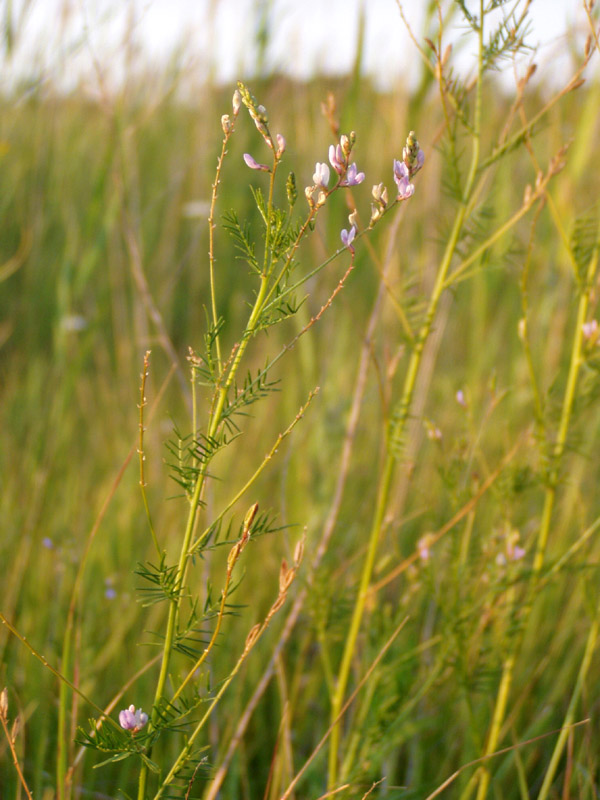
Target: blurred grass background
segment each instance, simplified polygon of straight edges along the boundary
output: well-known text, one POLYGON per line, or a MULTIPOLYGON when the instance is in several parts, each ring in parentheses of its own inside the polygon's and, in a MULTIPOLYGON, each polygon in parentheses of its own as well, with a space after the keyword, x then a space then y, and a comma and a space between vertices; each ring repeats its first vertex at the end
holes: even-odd
MULTIPOLYGON (((202 340, 209 302, 206 210, 211 186, 221 137, 220 116, 229 110, 232 87, 200 86, 194 106, 180 101, 173 90, 157 97, 145 78, 100 102, 44 87, 0 99, 0 424, 2 612, 52 664, 58 664, 72 583, 86 539, 137 436, 139 376, 144 350, 153 349, 148 397, 151 404, 172 362, 148 313, 132 265, 127 235, 136 239, 149 289, 177 355, 177 367, 146 434, 149 500, 161 540, 174 554, 181 530, 182 506, 164 460, 173 422, 187 432, 186 354, 202 340)), ((379 592, 365 627, 365 665, 370 662, 401 616, 411 615, 391 666, 381 669, 358 713, 363 714, 352 773, 361 776, 356 796, 368 788, 364 776, 390 778, 380 796, 423 797, 462 763, 479 756, 509 621, 486 625, 498 607, 493 559, 505 524, 518 528, 526 549, 538 522, 542 500, 539 453, 526 445, 476 508, 468 567, 458 568, 462 531, 442 540, 430 562, 379 592)), ((417 419, 411 481, 400 516, 389 524, 375 578, 382 578, 413 551, 419 537, 444 525, 495 467, 532 421, 532 398, 517 329, 521 314, 519 278, 532 225, 528 216, 486 256, 485 266, 451 292, 436 324, 439 348, 422 416, 440 429, 443 438, 431 441, 417 419), (460 388, 468 398, 468 410, 453 399, 460 388)), ((256 499, 292 529, 254 543, 236 600, 246 607, 228 621, 227 647, 216 649, 212 670, 222 676, 236 660, 250 625, 262 618, 276 594, 279 563, 307 525, 309 553, 331 502, 361 340, 376 290, 387 236, 382 227, 371 236, 373 252, 359 244, 356 270, 331 309, 287 357, 280 369, 281 391, 257 405, 235 453, 222 455, 207 500, 207 519, 240 486, 316 385, 322 389, 308 414, 239 511, 256 499)), ((405 215, 393 259, 391 291, 411 314, 433 282, 453 204, 444 194, 444 161, 437 147, 443 121, 435 88, 425 80, 412 97, 401 89, 382 95, 358 74, 300 84, 274 75, 251 82, 252 91, 269 110, 272 130, 287 136, 286 166, 296 171, 300 194, 333 139, 319 106, 333 91, 344 130, 357 131, 355 159, 368 178, 353 194, 366 224, 372 184, 391 181, 392 158, 399 158, 407 131, 415 129, 428 159, 405 215)), ((389 302, 378 326, 351 473, 332 547, 296 635, 235 759, 224 797, 263 797, 287 698, 293 721, 296 769, 322 736, 328 712, 317 632, 325 627, 331 651, 337 652, 355 590, 384 442, 382 419, 407 359, 401 325, 389 302)), ((141 610, 132 569, 151 554, 134 458, 113 496, 89 555, 78 618, 77 667, 80 687, 102 706, 156 650, 138 646, 159 626, 162 609, 141 610)), ((560 727, 597 603, 597 546, 592 538, 579 559, 544 590, 522 657, 505 740, 507 744, 560 727)), ((564 389, 576 300, 574 281, 549 213, 543 209, 535 233, 529 288, 533 358, 551 417, 564 389)), ((24 716, 19 751, 35 798, 52 797, 55 744, 57 681, 5 629, 0 629, 0 682, 9 686, 11 708, 24 716)), ((567 96, 551 111, 533 147, 543 166, 567 140, 571 142, 566 168, 551 186, 552 195, 567 228, 597 202, 598 83, 594 82, 567 96)), ((565 477, 550 539, 550 559, 558 558, 600 514, 596 444, 600 422, 594 373, 590 368, 570 439, 565 477)), ((227 353, 247 313, 252 281, 223 231, 218 232, 217 291, 227 353)), ((248 184, 260 181, 241 161, 245 151, 261 159, 261 143, 249 119, 242 119, 226 160, 218 206, 258 224, 248 184)), ((486 202, 486 219, 497 224, 513 213, 536 174, 522 149, 496 170, 486 202)), ((320 309, 344 271, 338 260, 316 277, 298 317, 265 336, 253 366, 257 368, 320 309)), ((211 733, 212 752, 227 738, 269 655, 278 622, 239 676, 211 733)), ((542 775, 552 747, 551 738, 499 759, 495 796, 522 797, 515 774, 542 775)), ((596 797, 598 727, 596 721, 572 736, 573 797, 596 797)), ((315 235, 301 253, 302 270, 308 270, 338 246, 348 210, 337 196, 320 217, 315 235)), ((129 762, 95 771, 88 755, 75 776, 82 796, 114 798, 116 787, 133 793, 129 762)), ((492 143, 512 101, 491 82, 486 89, 484 141, 492 143)), ((5 741, 0 742, 1 797, 19 796, 5 741)), ((580 718, 597 714, 598 664, 595 660, 580 718)), ((155 685, 152 671, 139 680, 130 702, 148 705, 155 685)), ((197 564, 197 585, 211 572, 217 591, 222 553, 214 553, 215 564, 197 564)), ((303 797, 320 795, 323 767, 317 762, 303 797)), ((527 110, 543 105, 543 87, 527 96, 527 110)), ((90 715, 80 707, 79 724, 90 715)))

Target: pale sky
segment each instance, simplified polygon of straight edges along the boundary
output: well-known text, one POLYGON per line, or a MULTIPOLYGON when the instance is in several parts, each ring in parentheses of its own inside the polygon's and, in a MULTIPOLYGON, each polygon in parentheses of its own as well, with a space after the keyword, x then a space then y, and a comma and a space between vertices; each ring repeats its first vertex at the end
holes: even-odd
MULTIPOLYGON (((381 88, 389 88, 399 81, 411 82, 411 62, 418 60, 400 17, 397 0, 13 0, 17 25, 14 52, 9 60, 4 52, 1 85, 11 83, 15 77, 51 79, 67 88, 94 83, 94 63, 99 64, 109 82, 119 82, 127 72, 124 65, 127 52, 160 70, 177 51, 176 63, 192 85, 208 77, 233 84, 237 78, 250 79, 256 70, 256 35, 261 6, 268 6, 269 34, 266 66, 305 79, 315 72, 342 74, 351 68, 357 40, 359 10, 363 1, 367 16, 363 67, 381 88)), ((532 10, 533 34, 529 41, 541 44, 537 62, 546 63, 556 79, 566 67, 568 53, 564 33, 575 25, 586 30, 581 0, 534 0, 532 10)), ((417 36, 422 36, 421 20, 427 0, 403 0, 404 10, 417 36)), ((9 3, 0 1, 3 17, 9 3)), ((467 63, 471 54, 466 50, 462 60, 467 63)), ((454 40, 460 39, 460 31, 453 32, 454 40)), ((504 7, 515 7, 515 0, 504 7)))

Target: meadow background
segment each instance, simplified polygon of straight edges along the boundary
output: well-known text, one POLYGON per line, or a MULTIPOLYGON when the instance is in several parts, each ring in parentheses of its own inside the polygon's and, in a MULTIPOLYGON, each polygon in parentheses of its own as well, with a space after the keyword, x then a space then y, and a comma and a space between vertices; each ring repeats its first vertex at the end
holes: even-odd
MULTIPOLYGON (((339 750, 339 796, 372 797, 425 798, 456 771, 485 754, 508 656, 516 654, 506 705, 490 760, 488 797, 596 798, 599 790, 598 542, 598 352, 592 321, 597 309, 599 95, 596 54, 583 74, 587 82, 561 94, 585 58, 582 41, 565 33, 564 48, 572 55, 569 74, 525 85, 520 107, 509 82, 490 71, 482 86, 481 163, 491 154, 509 117, 508 136, 527 130, 489 170, 472 204, 453 258, 454 268, 476 255, 441 297, 425 346, 386 509, 346 695, 356 687, 399 625, 404 625, 344 715, 339 750), (559 153, 562 168, 545 183, 536 203, 516 220, 525 193, 559 153), (546 524, 548 539, 539 564, 539 530, 546 524), (544 110, 533 130, 527 123, 544 110)), ((145 480, 154 527, 169 560, 177 557, 187 505, 171 475, 173 430, 190 434, 189 346, 200 351, 210 309, 207 212, 222 138, 220 115, 231 112, 232 86, 208 82, 180 92, 185 75, 143 69, 132 54, 131 74, 119 89, 81 86, 67 93, 49 82, 19 82, 0 97, 0 565, 0 612, 15 629, 0 626, 0 685, 8 688, 8 720, 21 719, 13 748, 34 798, 135 796, 138 766, 132 758, 94 769, 104 756, 76 745, 77 729, 99 715, 35 657, 21 636, 59 672, 68 624, 73 633, 68 679, 103 709, 127 685, 111 716, 132 702, 150 712, 154 693, 159 649, 166 604, 144 607, 136 567, 155 558, 139 484, 139 388, 144 352, 152 350, 146 388, 145 480)), ((332 94, 341 132, 356 131, 354 158, 367 177, 352 193, 364 229, 369 221, 372 184, 388 183, 409 131, 415 130, 427 158, 413 196, 356 244, 355 268, 325 313, 271 371, 276 387, 248 409, 238 440, 214 459, 201 513, 208 526, 246 482, 318 386, 319 393, 255 482, 225 517, 218 542, 191 567, 190 592, 201 604, 221 591, 227 553, 248 508, 257 501, 273 532, 252 540, 244 552, 231 607, 201 679, 208 697, 235 666, 251 626, 264 619, 277 595, 281 560, 292 563, 297 542, 306 531, 304 560, 287 598, 210 718, 197 779, 171 796, 208 796, 215 767, 223 763, 237 723, 270 663, 272 675, 226 768, 221 798, 279 798, 328 730, 337 673, 368 545, 390 424, 403 383, 457 208, 453 164, 468 172, 469 140, 426 65, 413 85, 379 91, 361 71, 358 50, 353 73, 335 78, 318 75, 303 83, 263 70, 247 81, 287 144, 282 171, 295 170, 301 207, 317 161, 324 161, 334 137, 323 106, 332 94), (306 595, 284 647, 276 650, 289 611, 300 591, 306 595), (331 538, 323 554, 318 551, 324 530, 331 538)), ((223 352, 228 354, 243 330, 255 284, 219 219, 231 207, 259 238, 260 219, 249 187, 265 177, 246 168, 241 155, 266 149, 243 108, 223 166, 217 207, 216 282, 223 352)), ((254 373, 296 336, 328 300, 350 263, 347 249, 302 287, 298 313, 253 340, 244 368, 254 373)), ((306 274, 336 251, 352 205, 347 192, 328 200, 297 259, 306 274)), ((296 798, 321 798, 327 789, 327 742, 294 789, 296 798)), ((24 798, 6 734, 0 740, 0 798, 24 798)), ((479 761, 463 770, 443 796, 474 797, 484 782, 479 761)), ((434 7, 424 29, 415 32, 430 63, 438 22, 434 7)), ((467 116, 475 103, 468 71, 454 87, 467 116)), ((175 735, 162 737, 157 748, 166 766, 178 752, 175 735)), ((210 397, 199 388, 198 414, 206 415, 210 397)))

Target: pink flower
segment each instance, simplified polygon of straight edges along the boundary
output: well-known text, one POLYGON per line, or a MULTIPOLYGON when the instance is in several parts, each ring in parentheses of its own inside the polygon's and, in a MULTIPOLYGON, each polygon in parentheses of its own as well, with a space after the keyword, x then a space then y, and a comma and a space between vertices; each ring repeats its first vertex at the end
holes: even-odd
POLYGON ((348 168, 344 179, 340 182, 340 186, 352 186, 360 184, 365 178, 365 174, 362 172, 357 172, 357 168, 355 163, 352 163, 348 168))
POLYGON ((336 145, 330 145, 329 150, 329 160, 333 168, 338 174, 342 174, 346 168, 346 158, 340 144, 336 145))
POLYGON ((246 153, 243 156, 245 162, 248 167, 255 170, 270 171, 269 167, 266 165, 258 163, 250 154, 246 153))
POLYGON ((410 198, 414 193, 414 185, 410 181, 410 174, 409 169, 403 161, 394 160, 394 181, 396 182, 398 189, 398 200, 404 200, 410 198))
POLYGON ((317 161, 315 171, 313 178, 314 184, 321 187, 326 189, 329 181, 330 176, 330 172, 329 168, 326 163, 318 162, 317 161))
POLYGON ((283 154, 286 148, 286 141, 282 134, 276 134, 276 139, 278 146, 277 153, 277 157, 280 158, 283 154))
POLYGON ((343 244, 354 254, 355 250, 352 244, 356 234, 356 228, 353 224, 349 231, 343 228, 340 235, 343 244))
POLYGON ((148 715, 141 710, 141 708, 136 710, 133 704, 126 709, 119 712, 119 722, 122 728, 126 730, 130 730, 134 733, 144 727, 148 721, 148 715))

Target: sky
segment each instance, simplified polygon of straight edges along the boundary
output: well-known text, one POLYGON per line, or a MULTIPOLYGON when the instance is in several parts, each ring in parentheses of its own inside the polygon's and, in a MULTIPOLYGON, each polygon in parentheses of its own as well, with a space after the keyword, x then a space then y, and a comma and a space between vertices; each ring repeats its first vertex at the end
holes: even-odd
MULTIPOLYGON (((210 78, 225 84, 255 76, 257 67, 258 39, 262 9, 268 9, 265 69, 284 72, 298 78, 308 78, 316 72, 334 75, 350 71, 356 50, 361 6, 366 19, 363 67, 381 89, 390 89, 400 81, 410 83, 416 76, 415 62, 418 57, 401 19, 397 0, 11 0, 0 0, 0 10, 5 31, 8 9, 13 8, 14 45, 9 55, 4 47, 0 87, 25 79, 32 82, 49 80, 67 90, 80 86, 92 86, 100 70, 108 85, 120 85, 132 62, 163 71, 167 65, 182 72, 191 86, 210 78)), ((540 45, 536 61, 542 65, 539 75, 547 74, 556 83, 567 69, 569 52, 564 33, 576 26, 586 29, 581 0, 533 0, 531 42, 540 45)), ((403 0, 403 9, 418 38, 422 39, 422 24, 426 0, 403 0)), ((461 32, 455 29, 447 39, 460 44, 461 32)), ((471 63, 472 53, 466 51, 460 56, 464 64, 471 63)), ((504 6, 509 9, 518 4, 513 0, 504 6)))

